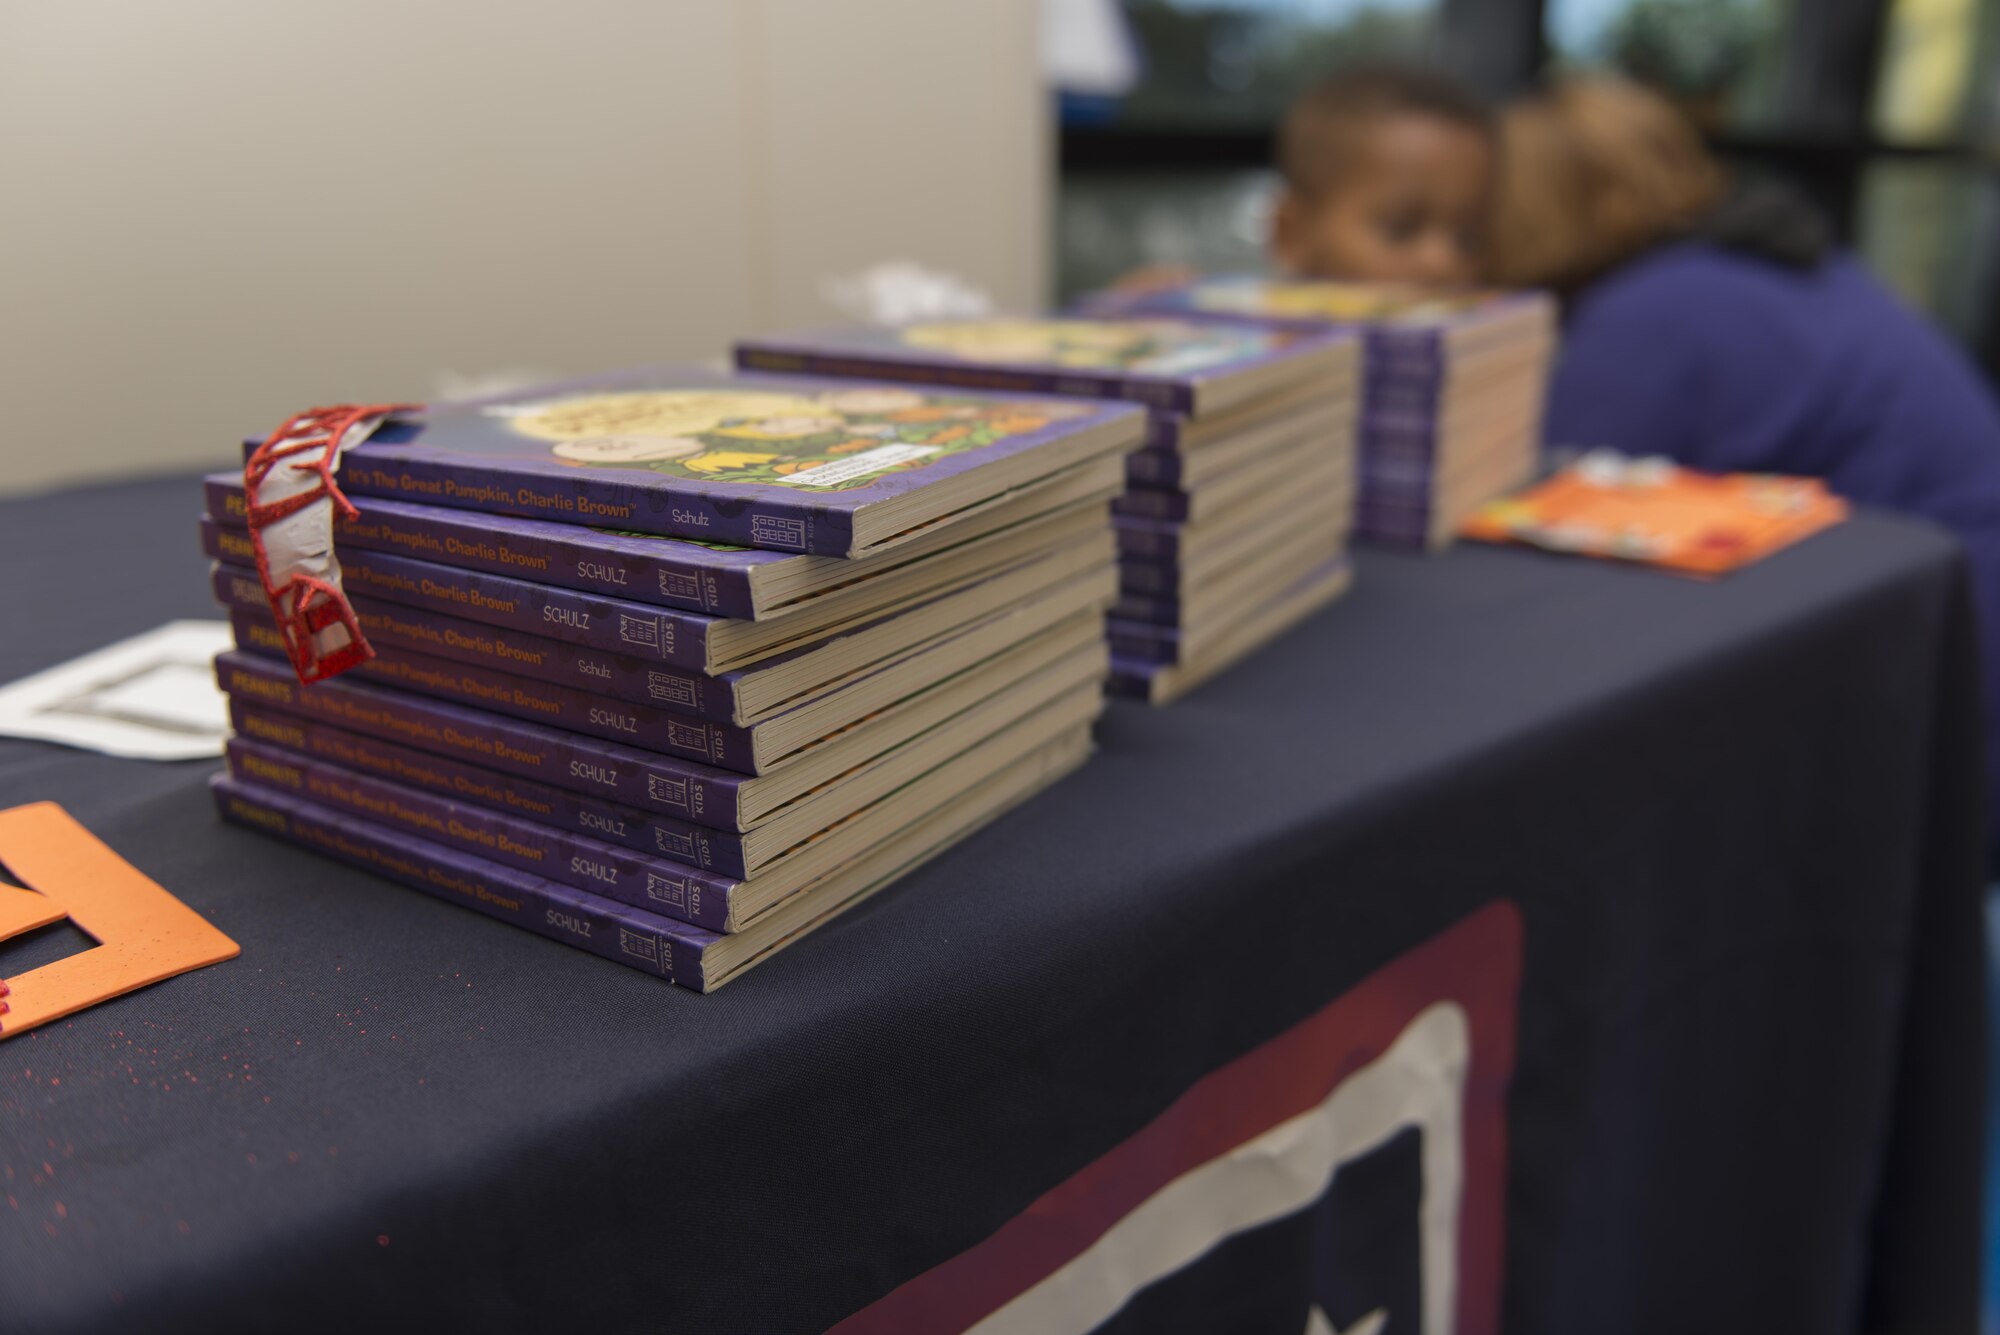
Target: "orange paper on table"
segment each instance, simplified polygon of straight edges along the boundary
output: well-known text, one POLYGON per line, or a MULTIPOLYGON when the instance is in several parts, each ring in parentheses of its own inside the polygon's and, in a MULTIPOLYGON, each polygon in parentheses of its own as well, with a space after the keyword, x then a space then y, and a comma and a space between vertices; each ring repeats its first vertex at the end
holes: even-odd
POLYGON ((1849 506, 1816 479, 1748 474, 1709 474, 1681 468, 1660 460, 1629 460, 1598 453, 1515 495, 1488 503, 1462 524, 1462 536, 1484 541, 1525 543, 1549 550, 1639 562, 1698 576, 1714 576, 1749 564, 1846 518, 1849 506))
POLYGON ((54 803, 44 802, 0 811, 0 863, 30 889, 0 883, 0 941, 66 918, 100 943, 94 947, 0 981, 0 1039, 172 976, 237 956, 239 946, 181 901, 126 862, 54 803))

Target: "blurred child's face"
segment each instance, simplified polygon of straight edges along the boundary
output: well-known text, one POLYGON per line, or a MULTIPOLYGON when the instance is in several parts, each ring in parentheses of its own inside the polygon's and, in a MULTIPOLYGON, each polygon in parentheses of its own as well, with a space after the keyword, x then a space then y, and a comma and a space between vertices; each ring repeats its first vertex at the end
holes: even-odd
POLYGON ((1492 140, 1477 130, 1436 116, 1392 113, 1353 128, 1338 178, 1314 199, 1287 191, 1274 219, 1273 248, 1278 261, 1300 278, 1428 285, 1465 285, 1480 278, 1483 243, 1495 168, 1492 140))

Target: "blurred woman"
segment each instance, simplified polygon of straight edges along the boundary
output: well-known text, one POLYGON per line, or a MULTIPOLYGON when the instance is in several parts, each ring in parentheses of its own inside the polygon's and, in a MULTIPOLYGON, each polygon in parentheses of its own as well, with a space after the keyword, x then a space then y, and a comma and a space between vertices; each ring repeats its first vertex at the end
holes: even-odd
POLYGON ((1991 791, 2000 799, 2000 413, 1990 388, 1955 345, 1899 303, 1852 257, 1835 249, 1821 220, 1794 197, 1774 188, 1734 190, 1692 129, 1663 100, 1628 83, 1591 78, 1561 83, 1512 105, 1503 118, 1500 186, 1492 246, 1493 275, 1503 284, 1552 286, 1565 298, 1564 342, 1550 394, 1545 438, 1554 446, 1609 446, 1631 454, 1661 454, 1698 469, 1816 475, 1855 502, 1921 515, 1953 530, 1968 550, 1987 664, 1991 791))

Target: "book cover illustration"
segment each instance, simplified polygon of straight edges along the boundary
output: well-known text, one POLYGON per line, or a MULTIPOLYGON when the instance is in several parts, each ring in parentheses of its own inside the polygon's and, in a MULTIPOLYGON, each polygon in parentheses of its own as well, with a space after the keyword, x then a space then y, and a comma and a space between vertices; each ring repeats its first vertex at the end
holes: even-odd
POLYGON ((1268 332, 1245 328, 1203 327, 1168 321, 1014 320, 932 322, 905 327, 897 334, 904 345, 921 351, 936 352, 965 363, 1035 366, 1061 370, 1111 371, 1158 377, 1193 376, 1264 355, 1284 345, 1268 332))
MULTIPOLYGON (((807 395, 769 390, 676 390, 598 393, 488 407, 479 411, 520 437, 547 443, 547 454, 564 463, 637 470, 698 480, 785 485, 838 492, 864 486, 881 473, 925 468, 952 456, 1046 428, 1051 422, 1080 415, 1071 404, 1052 403, 1032 409, 1013 403, 933 396, 901 387, 853 387, 807 395)), ((433 444, 450 449, 446 432, 433 444)))
POLYGON ((1278 322, 1381 326, 1411 329, 1453 326, 1508 314, 1519 315, 1548 305, 1549 299, 1539 292, 1493 289, 1446 291, 1394 285, 1314 280, 1287 280, 1245 275, 1217 275, 1160 290, 1130 294, 1109 293, 1090 300, 1092 309, 1120 309, 1137 312, 1225 315, 1278 322))
POLYGON ((853 556, 855 517, 870 507, 1067 439, 1130 411, 1114 405, 822 380, 756 376, 671 368, 615 375, 398 416, 343 456, 339 478, 352 493, 520 515, 602 528, 780 550, 853 556))
POLYGON ((1180 291, 1188 309, 1270 318, 1349 324, 1380 324, 1404 327, 1434 327, 1458 323, 1518 301, 1518 294, 1489 290, 1443 293, 1381 285, 1319 281, 1279 281, 1248 278, 1220 278, 1199 281, 1180 291))

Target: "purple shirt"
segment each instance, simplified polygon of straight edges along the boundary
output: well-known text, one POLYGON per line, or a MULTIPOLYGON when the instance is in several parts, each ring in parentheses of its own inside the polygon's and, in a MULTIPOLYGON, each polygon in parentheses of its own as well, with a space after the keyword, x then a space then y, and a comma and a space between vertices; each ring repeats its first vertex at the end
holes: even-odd
POLYGON ((1573 301, 1550 394, 1546 438, 1553 447, 1609 445, 1629 454, 1660 454, 1703 470, 1775 472, 1823 477, 1840 494, 1856 502, 1925 517, 1954 531, 1968 553, 1985 657, 1991 795, 2000 802, 2000 410, 1991 389, 1955 344, 1903 306, 1859 264, 1843 255, 1807 272, 1697 242, 1664 247, 1600 279, 1573 301))

